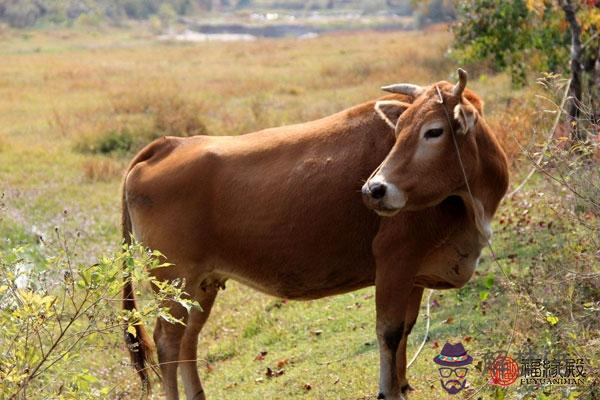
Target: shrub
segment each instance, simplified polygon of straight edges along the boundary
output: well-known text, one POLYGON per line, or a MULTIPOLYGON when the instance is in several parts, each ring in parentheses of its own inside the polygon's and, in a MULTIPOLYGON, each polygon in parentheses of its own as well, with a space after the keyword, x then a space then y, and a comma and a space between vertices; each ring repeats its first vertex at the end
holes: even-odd
POLYGON ((154 129, 162 135, 189 136, 207 134, 207 130, 205 125, 199 115, 202 110, 201 104, 189 102, 178 96, 166 96, 168 97, 162 98, 149 108, 153 115, 153 119, 154 129))
POLYGON ((122 93, 116 94, 111 97, 111 104, 115 115, 109 120, 94 127, 93 131, 81 136, 75 145, 75 149, 84 153, 128 155, 140 149, 151 141, 164 135, 179 136, 189 136, 207 134, 207 129, 201 117, 203 107, 200 103, 190 101, 172 92, 161 92, 147 93, 134 91, 126 94, 122 93))
MULTIPOLYGON (((597 138, 599 127, 586 112, 590 108, 583 105, 581 128, 593 139, 588 143, 573 143, 555 135, 560 122, 565 123, 566 115, 559 105, 565 93, 565 82, 556 75, 547 75, 539 81, 545 88, 544 105, 539 107, 542 115, 532 128, 548 132, 544 143, 532 143, 523 150, 523 154, 533 165, 524 182, 531 176, 531 184, 522 186, 506 199, 507 205, 500 210, 498 218, 506 238, 508 257, 507 268, 519 293, 511 302, 520 304, 519 329, 529 338, 532 330, 540 339, 528 344, 554 354, 563 351, 574 354, 584 359, 590 375, 597 374, 598 347, 600 320, 596 317, 599 309, 600 243, 600 201, 600 168, 592 157, 598 148, 597 138)), ((590 387, 590 399, 598 395, 598 388, 590 387)))
POLYGON ((0 17, 14 27, 18 28, 22 28, 33 25, 43 14, 44 10, 42 5, 29 0, 19 1, 7 2, 4 4, 0 4, 3 8, 0 8, 0 17))
POLYGON ((93 265, 78 264, 73 257, 72 243, 57 231, 55 240, 45 240, 49 252, 40 263, 27 258, 28 249, 21 247, 0 253, 0 346, 2 353, 0 360, 0 398, 15 399, 71 399, 106 398, 115 388, 112 377, 101 378, 106 365, 91 356, 105 348, 114 349, 126 326, 129 332, 142 318, 159 317, 175 323, 183 323, 174 319, 162 305, 167 301, 175 301, 189 308, 198 304, 187 300, 179 282, 158 282, 148 274, 151 269, 170 267, 161 261, 163 257, 158 252, 151 252, 139 245, 124 246, 112 256, 102 257, 93 265), (151 282, 157 290, 156 295, 137 303, 140 309, 127 312, 118 310, 124 279, 140 282, 151 282))
POLYGON ((88 153, 113 154, 125 154, 130 152, 136 143, 138 148, 145 142, 151 140, 151 134, 147 132, 140 132, 134 133, 127 127, 122 129, 112 129, 102 133, 83 136, 76 144, 76 149, 81 152, 88 153))

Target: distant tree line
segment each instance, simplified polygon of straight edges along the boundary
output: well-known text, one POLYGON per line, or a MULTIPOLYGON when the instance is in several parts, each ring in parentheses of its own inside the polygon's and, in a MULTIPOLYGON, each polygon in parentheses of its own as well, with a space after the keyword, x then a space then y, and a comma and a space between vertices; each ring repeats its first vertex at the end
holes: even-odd
MULTIPOLYGON (((410 0, 312 0, 308 1, 296 0, 138 0, 0 0, 0 23, 4 23, 13 27, 22 28, 46 24, 60 24, 69 25, 80 19, 88 23, 95 23, 105 22, 117 24, 129 19, 142 20, 157 17, 162 21, 175 18, 179 16, 193 16, 208 12, 222 10, 227 11, 246 8, 269 9, 315 9, 354 8, 368 10, 389 10, 402 14, 411 14, 414 7, 410 0)), ((439 0, 431 7, 433 20, 439 11, 435 6, 443 1, 439 0)))
POLYGON ((153 16, 161 17, 191 15, 226 7, 237 7, 248 6, 253 0, 0 0, 0 21, 14 27, 21 28, 33 26, 40 23, 61 24, 68 24, 80 18, 95 19, 99 21, 106 21, 117 24, 126 19, 147 19, 153 16))

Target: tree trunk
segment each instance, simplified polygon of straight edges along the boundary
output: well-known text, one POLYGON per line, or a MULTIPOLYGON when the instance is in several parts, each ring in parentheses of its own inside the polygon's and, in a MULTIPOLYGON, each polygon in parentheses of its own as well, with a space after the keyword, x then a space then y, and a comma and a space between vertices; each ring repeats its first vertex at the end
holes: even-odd
POLYGON ((594 66, 593 73, 591 93, 592 107, 592 122, 597 125, 600 125, 600 62, 600 46, 599 46, 594 66))
POLYGON ((570 97, 568 105, 568 120, 571 131, 571 139, 574 141, 582 141, 586 139, 586 135, 584 130, 578 128, 579 107, 582 97, 582 65, 581 60, 582 54, 581 31, 581 26, 577 20, 575 6, 572 0, 559 0, 559 3, 565 14, 565 17, 569 25, 571 36, 570 66, 571 74, 571 80, 570 97))

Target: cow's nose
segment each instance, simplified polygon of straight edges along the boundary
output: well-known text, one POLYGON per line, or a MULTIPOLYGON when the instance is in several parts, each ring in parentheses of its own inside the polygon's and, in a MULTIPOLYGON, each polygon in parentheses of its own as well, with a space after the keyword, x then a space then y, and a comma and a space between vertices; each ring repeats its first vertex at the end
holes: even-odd
POLYGON ((386 193, 386 184, 377 182, 369 186, 369 190, 372 198, 376 199, 380 199, 384 197, 386 193))

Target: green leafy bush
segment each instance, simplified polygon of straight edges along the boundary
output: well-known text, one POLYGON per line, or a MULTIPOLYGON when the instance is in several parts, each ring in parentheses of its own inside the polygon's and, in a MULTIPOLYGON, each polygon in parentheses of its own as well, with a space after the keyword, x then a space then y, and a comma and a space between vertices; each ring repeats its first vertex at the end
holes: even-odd
POLYGON ((559 29, 560 15, 550 6, 539 14, 530 9, 526 1, 522 0, 501 1, 496 0, 459 1, 457 8, 459 22, 454 25, 453 29, 456 39, 454 47, 456 56, 464 62, 489 61, 492 68, 497 71, 510 70, 514 85, 521 86, 525 84, 527 68, 537 60, 538 65, 533 67, 538 70, 552 70, 557 71, 558 67, 566 66, 568 58, 568 37, 564 31, 559 29))
POLYGON ((113 154, 111 153, 124 154, 129 153, 134 146, 138 148, 144 145, 143 143, 148 142, 154 138, 151 132, 141 132, 133 133, 128 127, 121 130, 110 130, 98 135, 83 136, 75 146, 78 151, 88 153, 113 154))
MULTIPOLYGON (((457 3, 457 21, 452 28, 456 39, 453 48, 454 57, 464 63, 487 62, 491 69, 497 71, 509 71, 515 86, 523 86, 526 82, 526 75, 528 71, 540 72, 547 71, 558 73, 568 71, 570 35, 563 11, 557 1, 529 0, 462 0, 457 3)), ((577 18, 582 27, 581 40, 585 43, 583 57, 584 71, 591 72, 598 53, 598 41, 594 39, 600 28, 600 7, 594 6, 592 2, 576 2, 577 18)))

